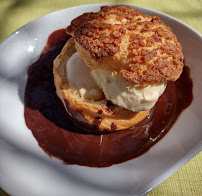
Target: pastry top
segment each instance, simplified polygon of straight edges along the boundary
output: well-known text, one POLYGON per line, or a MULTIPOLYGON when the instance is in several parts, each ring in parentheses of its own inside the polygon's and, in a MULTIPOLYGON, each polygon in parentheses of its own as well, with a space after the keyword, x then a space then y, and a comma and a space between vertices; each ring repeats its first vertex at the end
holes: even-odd
POLYGON ((167 26, 155 16, 153 17, 142 14, 141 12, 130 7, 118 6, 103 6, 99 12, 93 13, 85 13, 72 21, 70 26, 67 27, 66 32, 74 37, 77 49, 83 59, 91 69, 104 69, 121 75, 128 83, 139 85, 143 87, 147 86, 151 84, 177 80, 181 75, 183 68, 183 56, 181 46, 171 29, 167 26))

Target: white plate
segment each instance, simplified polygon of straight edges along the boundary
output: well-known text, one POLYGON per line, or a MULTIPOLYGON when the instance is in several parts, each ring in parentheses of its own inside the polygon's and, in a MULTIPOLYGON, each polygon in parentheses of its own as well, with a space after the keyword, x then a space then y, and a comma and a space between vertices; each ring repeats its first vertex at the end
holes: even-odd
POLYGON ((92 11, 98 11, 101 4, 95 5, 87 5, 69 8, 52 13, 42 17, 26 25, 12 34, 0 44, 0 153, 0 186, 13 196, 20 196, 24 195, 35 196, 41 196, 86 195, 90 196, 98 195, 102 196, 121 195, 143 195, 165 180, 199 152, 202 148, 202 135, 201 131, 202 123, 202 93, 201 89, 202 83, 202 71, 201 67, 202 57, 201 53, 202 49, 202 40, 201 35, 191 28, 177 19, 156 11, 144 8, 131 6, 146 14, 159 16, 166 24, 172 28, 182 46, 186 61, 186 65, 190 66, 193 83, 193 92, 194 98, 192 103, 181 115, 173 127, 165 137, 142 156, 124 163, 105 168, 92 168, 74 165, 63 165, 61 161, 54 158, 50 158, 38 145, 30 130, 26 127, 24 119, 24 107, 23 100, 27 69, 29 65, 37 59, 46 43, 48 36, 57 29, 64 28, 69 25, 71 20, 82 13, 92 11))

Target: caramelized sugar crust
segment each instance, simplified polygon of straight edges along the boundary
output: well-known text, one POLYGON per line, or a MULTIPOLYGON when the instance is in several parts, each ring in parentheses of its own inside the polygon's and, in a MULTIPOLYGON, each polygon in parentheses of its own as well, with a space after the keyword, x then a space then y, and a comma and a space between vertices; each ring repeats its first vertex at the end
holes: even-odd
POLYGON ((116 71, 129 83, 138 85, 145 87, 151 84, 177 80, 181 75, 183 68, 183 56, 181 46, 171 29, 164 24, 159 18, 155 16, 153 17, 145 15, 140 12, 129 7, 119 6, 102 6, 99 12, 93 13, 86 13, 78 17, 71 22, 70 26, 67 27, 66 32, 74 37, 78 51, 86 63, 93 69, 105 69, 113 72, 116 71))

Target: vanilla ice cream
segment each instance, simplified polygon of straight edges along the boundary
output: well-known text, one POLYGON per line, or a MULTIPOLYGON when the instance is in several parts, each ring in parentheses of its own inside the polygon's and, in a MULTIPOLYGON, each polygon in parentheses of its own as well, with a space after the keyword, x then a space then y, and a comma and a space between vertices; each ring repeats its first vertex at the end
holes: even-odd
POLYGON ((151 109, 155 104, 160 96, 162 95, 166 87, 166 83, 162 83, 154 85, 150 85, 144 88, 136 85, 133 85, 126 81, 118 74, 116 72, 112 73, 101 69, 97 70, 91 70, 83 61, 78 52, 75 52, 70 58, 67 62, 66 67, 66 76, 69 82, 70 87, 77 89, 81 97, 88 99, 99 100, 102 96, 104 91, 105 97, 113 103, 119 106, 124 108, 135 112, 139 111, 143 111, 151 109))
POLYGON ((139 111, 143 111, 151 109, 154 106, 158 99, 163 93, 166 87, 166 83, 162 83, 154 85, 150 85, 146 87, 140 87, 136 85, 133 85, 124 80, 123 78, 116 73, 111 73, 108 71, 103 70, 99 69, 101 70, 93 70, 91 73, 93 77, 97 82, 97 83, 103 91, 105 95, 105 97, 113 103, 127 109, 135 112, 139 111))
POLYGON ((80 56, 78 52, 76 52, 69 58, 66 64, 66 76, 69 83, 69 86, 75 90, 77 92, 78 92, 81 97, 90 100, 100 100, 103 96, 103 92, 97 84, 97 83, 92 77, 90 73, 91 71, 91 69, 87 66, 86 65, 80 56))

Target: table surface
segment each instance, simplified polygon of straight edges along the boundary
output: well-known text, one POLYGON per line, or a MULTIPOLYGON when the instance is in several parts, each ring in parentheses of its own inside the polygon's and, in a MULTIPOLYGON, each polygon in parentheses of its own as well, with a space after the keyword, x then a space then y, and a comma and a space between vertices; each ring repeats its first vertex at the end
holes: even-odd
MULTIPOLYGON (((106 1, 102 0, 44 0, 0 0, 0 42, 4 39, 14 31, 22 26, 27 23, 41 16, 57 10, 63 9, 69 7, 86 4, 99 3, 112 3, 133 5, 140 6, 160 11, 175 17, 189 25, 195 29, 202 34, 202 0, 171 0, 167 1, 155 0, 127 0, 121 1, 113 0, 115 1, 110 0, 106 1)), ((202 195, 202 152, 201 152, 179 170, 155 189, 148 194, 152 196, 157 195, 202 195)), ((7 196, 9 195, 0 188, 0 196, 7 196)))

